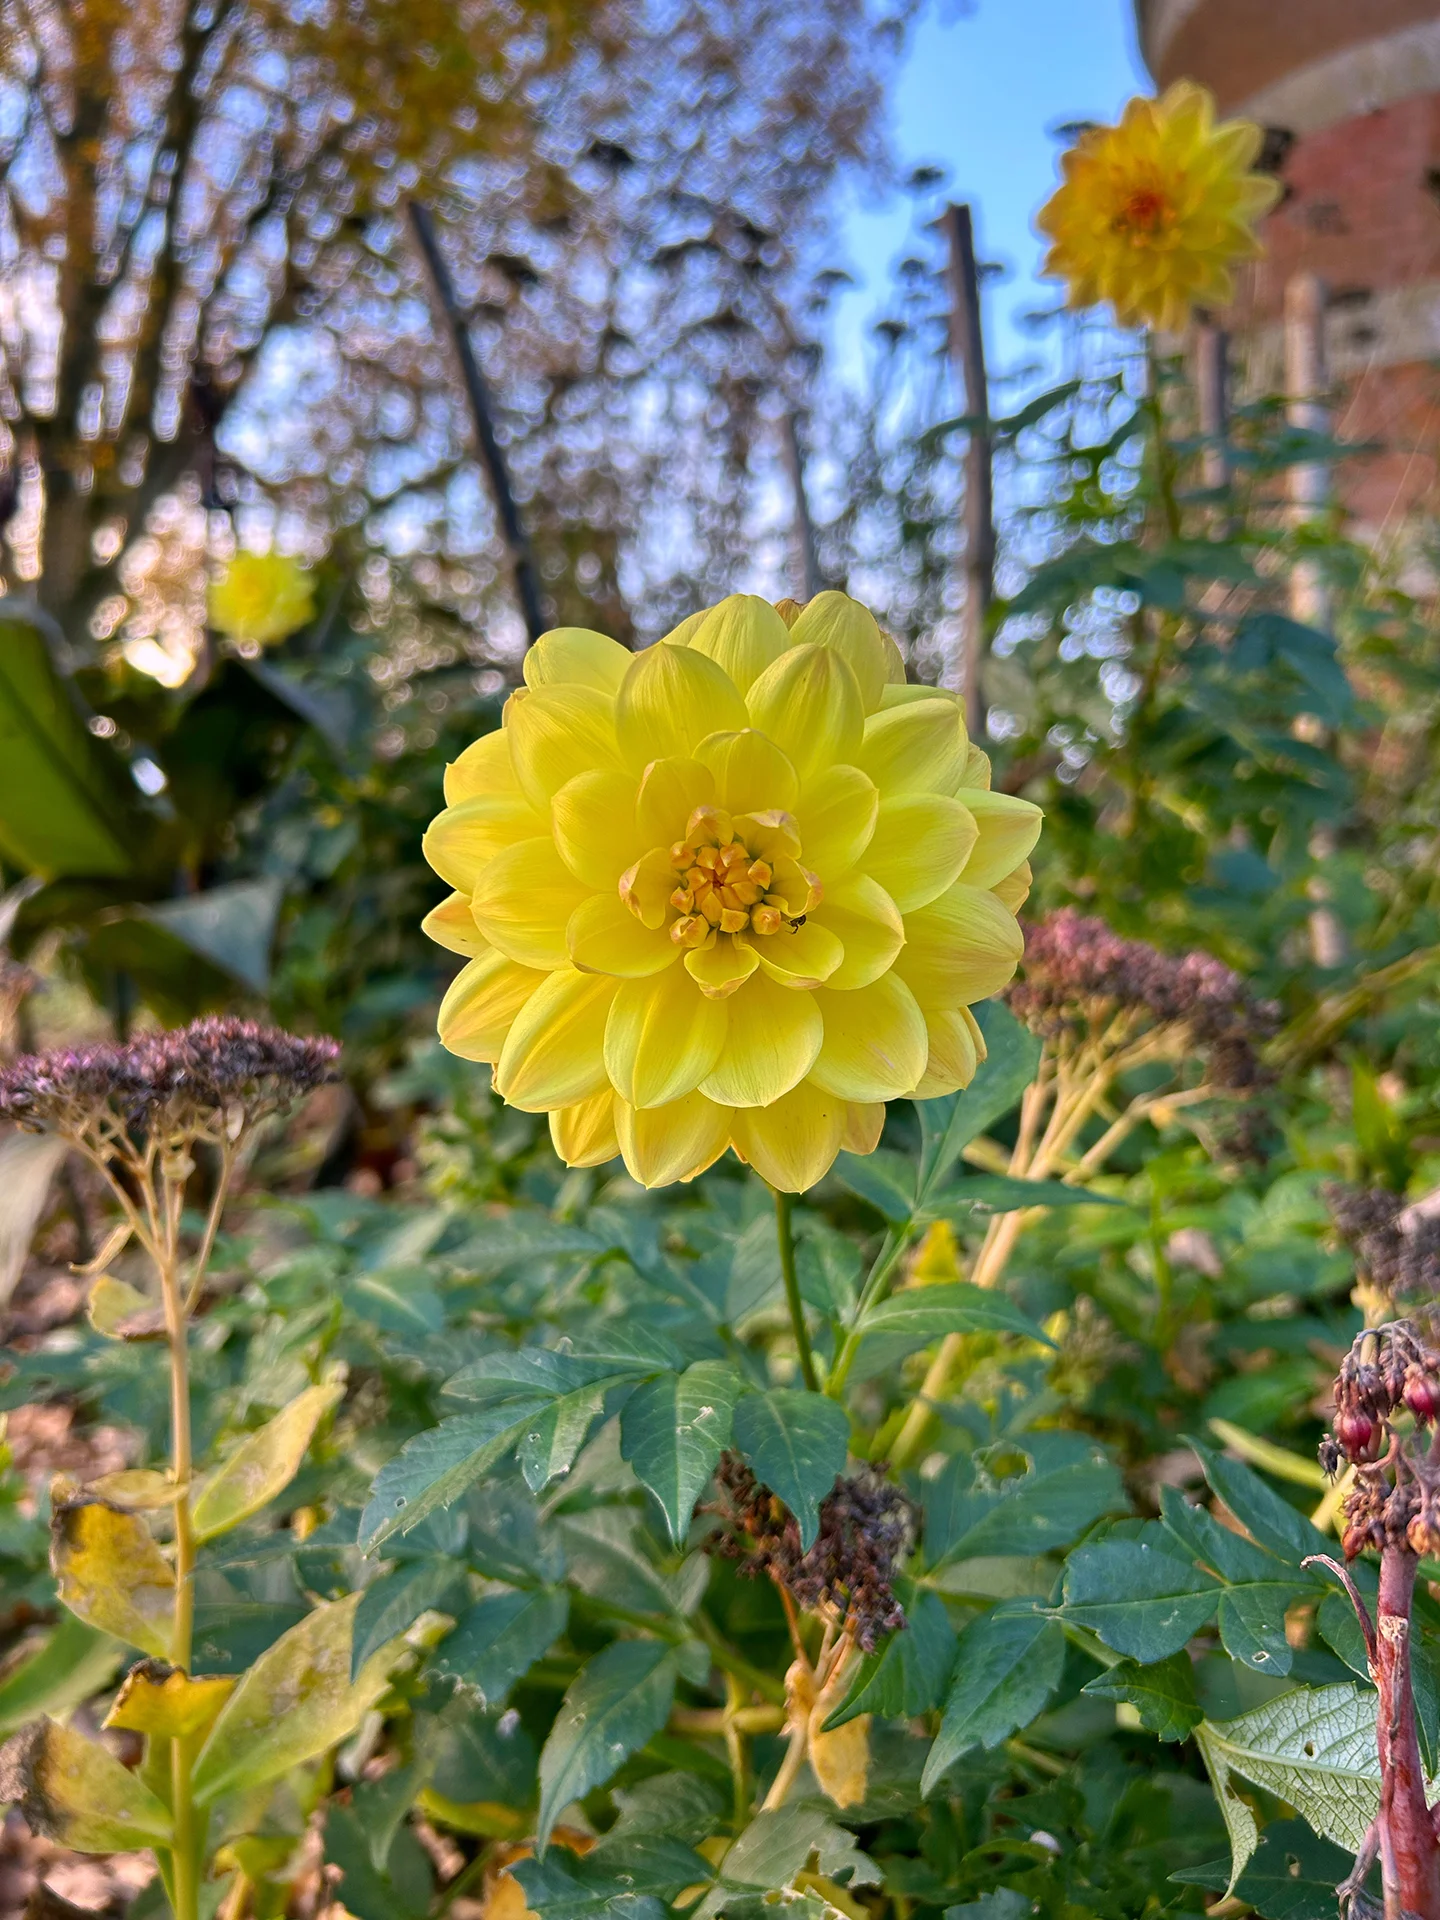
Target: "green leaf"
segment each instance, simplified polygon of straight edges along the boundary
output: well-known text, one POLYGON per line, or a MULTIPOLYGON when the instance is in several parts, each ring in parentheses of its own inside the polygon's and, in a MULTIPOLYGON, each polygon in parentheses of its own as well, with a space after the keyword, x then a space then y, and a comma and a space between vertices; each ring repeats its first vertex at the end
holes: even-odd
POLYGON ((843 1184, 877 1210, 888 1223, 902 1225, 910 1219, 916 1204, 914 1168, 906 1157, 886 1149, 878 1149, 867 1156, 842 1152, 834 1163, 833 1172, 843 1184))
POLYGON ((998 1479, 978 1470, 972 1456, 956 1455, 924 1490, 926 1555, 932 1567, 963 1559, 1007 1555, 1035 1556, 1068 1546, 1102 1516, 1126 1510, 1128 1500, 1119 1471, 1098 1446, 1072 1435, 1063 1438, 1079 1443, 1074 1451, 1046 1445, 1062 1436, 1031 1436, 1035 1454, 1026 1474, 998 1479))
POLYGON ((695 1910, 696 1920, 711 1920, 734 1898, 759 1891, 771 1895, 787 1890, 814 1859, 814 1870, 848 1887, 881 1884, 882 1874, 876 1863, 859 1850, 852 1834, 837 1825, 819 1805, 793 1803, 755 1815, 723 1858, 720 1880, 695 1910))
POLYGON ((1001 1294, 963 1282, 944 1282, 933 1285, 908 1287, 879 1302, 862 1317, 856 1330, 862 1335, 902 1336, 919 1347, 953 1332, 995 1332, 1016 1334, 1053 1348, 1053 1344, 1040 1328, 1001 1294))
POLYGON ((922 1140, 917 1187, 920 1202, 927 1204, 965 1147, 1013 1109, 1034 1077, 1040 1061, 1041 1043, 1000 1004, 987 1002, 979 1015, 987 1046, 987 1058, 980 1064, 969 1087, 956 1094, 914 1103, 921 1122, 922 1140))
POLYGON ((1193 1664, 1186 1653, 1179 1652, 1146 1667, 1125 1659, 1088 1683, 1081 1691, 1127 1703, 1134 1707, 1144 1730, 1167 1742, 1184 1740, 1203 1717, 1196 1693, 1193 1664))
POLYGON ((398 1532, 407 1531, 437 1507, 448 1505, 512 1449, 527 1419, 546 1408, 550 1397, 532 1394, 525 1398, 506 1400, 475 1413, 456 1416, 414 1437, 378 1474, 361 1517, 357 1544, 369 1553, 398 1532))
POLYGON ((1137 1540, 1111 1539, 1075 1550, 1067 1563, 1064 1586, 1064 1617, 1088 1628, 1113 1650, 1148 1665, 1180 1650, 1214 1613, 1222 1587, 1194 1567, 1137 1540))
POLYGON ((69 685, 53 665, 49 639, 61 640, 57 629, 31 608, 9 598, 0 601, 0 855, 15 866, 50 879, 120 877, 135 871, 136 849, 150 829, 118 755, 90 734, 69 685))
POLYGON ((594 1423, 606 1407, 607 1387, 604 1383, 561 1396, 525 1423, 515 1450, 524 1480, 532 1492, 540 1492, 555 1479, 569 1472, 594 1423))
POLYGON ((626 1759, 663 1728, 670 1711, 677 1676, 673 1650, 660 1640, 614 1641, 590 1661, 568 1689, 540 1757, 541 1794, 536 1843, 543 1853, 562 1808, 608 1780, 626 1759))
POLYGON ((849 1420, 843 1409, 825 1396, 796 1389, 773 1389, 766 1392, 745 1392, 735 1404, 732 1430, 735 1445, 760 1480, 788 1506, 799 1524, 802 1548, 808 1551, 818 1532, 818 1503, 832 1491, 836 1478, 844 1471, 849 1441, 849 1420))
POLYGON ((589 1854, 580 1857, 561 1848, 551 1849, 542 1859, 526 1858, 509 1869, 525 1893, 527 1907, 547 1920, 600 1920, 600 1916, 614 1916, 616 1920, 665 1920, 669 1901, 687 1886, 704 1885, 712 1878, 713 1868, 688 1845, 661 1833, 606 1839, 589 1854))
POLYGON ((284 883, 277 878, 271 877, 219 886, 178 899, 133 907, 132 912, 175 940, 187 955, 198 955, 253 992, 263 994, 269 990, 273 941, 284 896, 284 883))
POLYGON ((665 1515, 672 1541, 678 1546, 686 1537, 695 1504, 731 1437, 733 1409, 744 1382, 728 1361, 699 1361, 680 1374, 667 1372, 638 1387, 626 1402, 621 1415, 621 1451, 641 1482, 655 1497, 665 1515))
POLYGON ((1223 1741, 1216 1737, 1210 1723, 1202 1719, 1193 1731, 1193 1737, 1205 1766, 1231 1842, 1232 1856, 1230 1881, 1226 1891, 1231 1892, 1242 1870, 1255 1851, 1258 1838, 1258 1828, 1254 1813, 1232 1784, 1227 1752, 1223 1741))
MULTIPOLYGON (((1335 1920, 1337 1908, 1335 1888, 1349 1876, 1355 1862, 1348 1853, 1314 1834, 1303 1820, 1276 1821, 1265 1829, 1255 1853, 1234 1886, 1235 1897, 1268 1920, 1335 1920)), ((1224 1861, 1171 1874, 1172 1882, 1224 1891, 1231 1880, 1230 1864, 1224 1861)))
POLYGON ((370 1657, 407 1629, 426 1611, 453 1612, 466 1593, 464 1564, 448 1558, 428 1558, 400 1565, 363 1589, 355 1620, 351 1659, 351 1677, 355 1680, 370 1657))
POLYGON ((358 1920, 424 1920, 433 1894, 433 1877, 427 1854, 407 1828, 395 1835, 383 1866, 375 1864, 364 1817, 365 1809, 358 1791, 354 1808, 330 1803, 325 1815, 325 1859, 341 1871, 340 1894, 346 1912, 358 1920))
POLYGON ((1370 1683, 1370 1669, 1363 1633, 1348 1594, 1333 1588, 1322 1601, 1316 1617, 1317 1628, 1321 1636, 1342 1661, 1362 1680, 1370 1683))
POLYGON ((922 1779, 922 1792, 928 1795, 955 1760, 977 1747, 991 1749, 1040 1714, 1060 1678, 1065 1656, 1065 1637, 1058 1623, 1035 1610, 998 1607, 974 1620, 960 1635, 955 1657, 955 1675, 939 1732, 928 1754, 922 1779))
POLYGON ((946 1217, 963 1226, 976 1217, 985 1217, 1037 1207, 1046 1208, 1092 1205, 1124 1208, 1131 1204, 1122 1199, 1055 1180, 1030 1180, 996 1174, 976 1173, 934 1195, 926 1203, 926 1213, 946 1217))
POLYGON ((444 1302, 433 1288, 416 1284, 416 1269, 398 1269, 356 1274, 345 1285, 346 1304, 355 1317, 386 1332, 423 1336, 443 1332, 446 1316, 444 1302))
MULTIPOLYGON (((1228 1769, 1293 1806, 1317 1833, 1356 1853, 1378 1808, 1380 1775, 1376 1741, 1376 1694, 1344 1682, 1316 1689, 1299 1688, 1276 1697, 1226 1723, 1204 1722, 1205 1747, 1228 1769)), ((1237 1854, 1237 1872, 1245 1863, 1237 1854)))
POLYGON ((548 1213, 515 1211, 488 1221, 474 1237, 445 1256, 447 1263, 459 1273, 481 1277, 496 1275, 520 1261, 567 1257, 598 1257, 611 1250, 608 1242, 582 1227, 554 1220, 548 1213))
POLYGON ((193 1779, 196 1801, 205 1805, 220 1796, 265 1784, 348 1737, 388 1684, 384 1655, 375 1654, 353 1683, 350 1676, 353 1626, 361 1595, 354 1594, 317 1608, 271 1646, 241 1680, 218 1717, 195 1764, 193 1779))
POLYGON ((1251 1468, 1216 1453, 1194 1439, 1187 1439, 1200 1461, 1210 1487, 1259 1544, 1296 1568, 1305 1557, 1329 1552, 1332 1543, 1314 1527, 1306 1517, 1276 1493, 1251 1468))
POLYGON ((694 1845, 712 1834, 726 1801, 715 1783, 693 1772, 675 1771, 651 1776, 627 1788, 615 1788, 612 1796, 620 1812, 611 1834, 629 1836, 647 1833, 662 1833, 694 1845))
POLYGON ((0 1685, 0 1737, 8 1734, 39 1713, 62 1717, 106 1686, 123 1658, 121 1643, 68 1613, 61 1616, 46 1640, 6 1674, 0 1685))
POLYGON ((1285 1610, 1305 1590, 1293 1584, 1256 1584, 1232 1587, 1221 1594, 1218 1609, 1218 1623, 1223 1646, 1232 1659, 1278 1677, 1290 1673, 1294 1655, 1285 1634, 1285 1610))
POLYGON ((1181 1547, 1229 1583, 1239 1585, 1282 1581, 1303 1588, 1319 1584, 1308 1572, 1293 1576, 1289 1564, 1221 1523, 1205 1509, 1187 1502, 1177 1489, 1168 1486, 1161 1489, 1161 1513, 1166 1529, 1175 1537, 1181 1547))
POLYGON ((496 1350, 471 1363, 445 1383, 445 1394, 483 1404, 542 1394, 557 1398, 586 1388, 655 1370, 652 1365, 639 1362, 617 1365, 612 1357, 588 1357, 537 1346, 512 1351, 496 1350))
POLYGON ((307 1388, 266 1425, 248 1436, 222 1465, 205 1480, 194 1502, 192 1517, 197 1540, 203 1542, 228 1531, 273 1500, 294 1478, 321 1418, 342 1399, 345 1391, 342 1381, 307 1388))
POLYGON ((33 1833, 67 1848, 92 1853, 131 1851, 172 1840, 171 1813, 136 1774, 122 1765, 104 1746, 50 1719, 37 1719, 14 1735, 0 1751, 0 1801, 18 1803, 33 1833))
POLYGON ((958 1642, 943 1602, 933 1593, 917 1589, 901 1577, 894 1586, 906 1613, 907 1627, 891 1634, 883 1646, 862 1659, 847 1695, 825 1723, 826 1732, 866 1713, 888 1718, 913 1717, 930 1711, 941 1704, 955 1663, 958 1642))
POLYGON ((434 1652, 429 1671, 479 1694, 486 1708, 500 1704, 510 1687, 544 1656, 565 1631, 569 1610, 569 1594, 563 1589, 542 1589, 488 1595, 468 1611, 434 1652))

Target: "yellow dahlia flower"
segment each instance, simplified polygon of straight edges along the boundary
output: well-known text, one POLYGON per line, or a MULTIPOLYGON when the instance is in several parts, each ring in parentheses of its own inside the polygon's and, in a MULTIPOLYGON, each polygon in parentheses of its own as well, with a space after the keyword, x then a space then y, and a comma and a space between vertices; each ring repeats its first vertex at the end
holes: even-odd
POLYGON ((285 638, 307 624, 315 614, 313 575, 293 558, 274 553, 239 552, 209 587, 207 612, 209 623, 215 630, 239 643, 264 646, 285 638))
POLYGON ((968 1006, 1006 984, 1022 951, 1016 917, 1041 816, 1030 803, 988 791, 988 760, 969 744, 955 697, 905 683, 900 652, 861 605, 833 591, 799 609, 734 595, 638 656, 596 632, 560 628, 535 643, 499 730, 480 739, 446 770, 446 805, 424 840, 428 861, 456 891, 424 923, 434 940, 470 958, 443 1001, 438 1031, 451 1052, 493 1065, 496 1090, 515 1107, 548 1112, 555 1148, 569 1165, 597 1165, 618 1154, 647 1187, 693 1178, 731 1147, 775 1187, 799 1192, 821 1178, 841 1148, 873 1150, 889 1098, 938 1095, 967 1085, 984 1047, 968 1006))
POLYGON ((1038 214, 1037 225, 1053 241, 1042 270, 1067 281, 1069 305, 1080 308, 1108 300, 1122 325, 1149 324, 1172 331, 1184 327, 1195 305, 1222 306, 1233 297, 1232 263, 1261 252, 1253 227, 1281 196, 1277 180, 1252 170, 1261 148, 1261 128, 1243 120, 1215 124, 1213 98, 1205 89, 1183 80, 1172 85, 1159 100, 1131 99, 1118 126, 1087 129, 1062 159, 1064 182, 1038 214))

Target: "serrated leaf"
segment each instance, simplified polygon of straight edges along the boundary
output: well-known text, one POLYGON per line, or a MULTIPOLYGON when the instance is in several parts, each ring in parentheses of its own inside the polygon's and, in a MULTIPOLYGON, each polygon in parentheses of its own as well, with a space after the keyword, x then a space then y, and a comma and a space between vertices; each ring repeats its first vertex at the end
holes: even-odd
POLYGON ((975 1475, 971 1458, 957 1454, 924 1490, 925 1548, 932 1568, 967 1558, 1013 1555, 1035 1556, 1069 1545, 1104 1515, 1124 1511, 1128 1503, 1121 1474, 1097 1446, 1090 1446, 1085 1457, 1069 1459, 1047 1471, 1038 1459, 1026 1475, 1000 1480, 975 1475))
POLYGON ((196 1761, 193 1776, 195 1798, 202 1806, 225 1794, 262 1785, 347 1738, 388 1684, 384 1656, 375 1655, 352 1683, 350 1659, 355 1615, 362 1596, 354 1594, 317 1608, 274 1643, 246 1673, 224 1707, 196 1761))
POLYGON ((1283 1581, 1304 1586, 1316 1584, 1307 1572, 1294 1576, 1288 1563, 1217 1521, 1211 1513, 1186 1501, 1176 1488, 1161 1488, 1161 1515, 1166 1527, 1184 1550, 1192 1554, 1226 1582, 1238 1585, 1283 1581))
POLYGON ((954 1332, 996 1332, 1016 1334, 1047 1346, 1054 1346, 1042 1330, 1003 1295, 963 1282, 947 1282, 934 1285, 909 1287, 882 1300, 862 1317, 856 1330, 863 1336, 901 1336, 919 1346, 954 1332))
POLYGON ((1035 1610, 998 1607, 974 1620, 960 1635, 955 1658, 955 1675, 938 1734, 928 1754, 922 1779, 922 1792, 928 1795, 953 1762, 974 1748, 990 1749, 1040 1714, 1059 1680, 1064 1663, 1065 1639, 1059 1624, 1035 1610))
POLYGON ((147 1653, 163 1657, 170 1652, 174 1609, 174 1573, 143 1519, 102 1502, 82 1500, 57 1506, 52 1516, 51 1563, 61 1602, 83 1621, 147 1653))
POLYGON ((445 1255, 446 1263, 459 1273, 481 1276, 496 1275, 509 1266, 528 1259, 552 1259, 567 1256, 596 1257, 610 1250, 610 1242, 579 1226, 556 1221, 548 1213, 511 1211, 503 1218, 494 1218, 461 1247, 445 1255))
POLYGON ((628 1758, 664 1726, 672 1703, 676 1678, 673 1650, 660 1640, 614 1641, 586 1665, 568 1689, 540 1757, 541 1793, 536 1842, 542 1853, 562 1808, 608 1780, 628 1758))
POLYGON ((361 1517, 357 1544, 369 1553, 397 1533, 409 1530, 436 1508, 450 1504, 512 1449, 525 1422, 548 1405, 550 1396, 530 1395, 526 1398, 503 1401, 473 1413, 456 1416, 414 1437, 378 1474, 361 1517))
POLYGON ((517 1441, 516 1457, 527 1486, 536 1494, 569 1471, 594 1424, 606 1406, 607 1387, 603 1383, 562 1396, 525 1423, 517 1441))
POLYGON ((844 1185, 878 1211, 885 1220, 893 1225, 903 1225, 911 1218, 916 1206, 915 1174, 913 1166, 905 1156, 886 1149, 878 1149, 867 1156, 841 1152, 834 1164, 833 1173, 844 1185))
POLYGON ((842 1704, 827 1718, 824 1731, 830 1731, 865 1713, 890 1718, 911 1717, 936 1709, 943 1700, 955 1662, 958 1642, 942 1600, 933 1593, 919 1590, 903 1578, 896 1581, 896 1592, 906 1613, 907 1627, 891 1634, 882 1648, 863 1658, 842 1704))
POLYGON ((0 1801, 18 1803, 33 1833, 68 1848, 91 1853, 131 1851, 172 1840, 172 1822, 168 1810, 137 1775, 122 1765, 105 1747, 50 1719, 39 1719, 16 1733, 0 1752, 0 1801))
POLYGON ((1335 1588, 1322 1599, 1316 1618, 1316 1625, 1322 1638, 1345 1664, 1363 1681, 1369 1683, 1371 1678, 1369 1661, 1363 1633, 1348 1594, 1335 1588))
POLYGON ((979 1014, 988 1052, 967 1090, 935 1100, 915 1102, 923 1131, 917 1191, 923 1203, 937 1190, 965 1146, 1012 1110, 1036 1074, 1042 1045, 1005 1008, 992 1001, 979 1014))
POLYGON ((432 1656, 429 1671, 478 1693, 487 1707, 498 1706, 511 1686, 564 1634, 569 1614, 569 1594, 563 1589, 542 1589, 489 1595, 464 1614, 432 1656))
POLYGON ((1221 1596, 1218 1608, 1218 1624, 1223 1647, 1233 1660, 1278 1677, 1288 1674, 1293 1662, 1293 1652, 1285 1636, 1285 1610, 1305 1589, 1289 1584, 1254 1584, 1228 1588, 1221 1596))
POLYGON ((481 1356, 444 1383, 445 1394, 481 1404, 542 1395, 553 1398, 652 1370, 641 1362, 617 1365, 613 1358, 584 1356, 542 1347, 530 1347, 512 1351, 500 1350, 481 1356))
POLYGON ((344 1383, 339 1381, 307 1388, 267 1424, 247 1437, 222 1465, 205 1480, 194 1500, 192 1518, 197 1540, 203 1542, 228 1531, 273 1500, 295 1477, 321 1418, 344 1398, 344 1383))
POLYGON ((1064 1616, 1094 1631, 1108 1647, 1147 1665, 1180 1651, 1214 1613, 1222 1587, 1192 1565, 1135 1540, 1111 1539, 1075 1550, 1067 1563, 1064 1587, 1064 1616))
POLYGON ((1273 1491, 1256 1473, 1241 1463, 1232 1461, 1191 1439, 1188 1443, 1198 1457, 1211 1488, 1259 1544, 1295 1568, 1306 1557, 1329 1552, 1332 1543, 1304 1515, 1273 1491))
POLYGON ((1128 1207, 1127 1201, 1054 1180, 1032 1180, 996 1174, 975 1173, 931 1196, 926 1203, 926 1214, 949 1218, 962 1226, 971 1220, 1033 1208, 1073 1207, 1083 1205, 1128 1207))
POLYGON ((724 1795, 716 1783, 694 1772, 675 1771, 651 1776, 627 1788, 616 1788, 612 1794, 620 1813, 612 1832, 616 1837, 650 1833, 666 1834, 696 1845, 714 1830, 725 1804, 724 1795))
POLYGON ((1378 1808, 1380 1775, 1376 1739, 1376 1694, 1348 1683, 1313 1689, 1297 1688, 1227 1722, 1203 1722, 1205 1745, 1227 1769, 1294 1806, 1316 1832, 1356 1853, 1378 1808))
POLYGON ((849 1444, 849 1421, 844 1409, 823 1395, 795 1389, 773 1389, 767 1392, 745 1392, 735 1404, 732 1426, 733 1442, 758 1478, 788 1506, 799 1524, 802 1548, 808 1550, 818 1534, 818 1503, 832 1491, 836 1478, 843 1472, 849 1444))
POLYGON ((1125 1659, 1088 1683, 1081 1691, 1133 1705, 1143 1728, 1164 1742, 1184 1740, 1203 1717, 1196 1693, 1192 1661, 1183 1651, 1146 1667, 1125 1659))
POLYGON ((466 1570, 463 1564, 447 1558, 429 1558, 403 1564, 378 1578, 363 1590, 356 1614, 352 1640, 351 1675, 354 1680, 371 1656, 408 1628, 428 1610, 451 1612, 466 1599, 466 1570))
POLYGON ((510 1870, 524 1892, 527 1907, 545 1920, 601 1920, 601 1916, 614 1916, 616 1920, 664 1920, 669 1901, 687 1886, 704 1885, 712 1876, 711 1866, 684 1842, 659 1834, 606 1839, 588 1855, 580 1856, 557 1847, 548 1851, 542 1859, 529 1858, 516 1862, 510 1870))
POLYGON ((744 1385, 735 1367, 727 1361, 700 1361, 680 1373, 666 1372, 636 1388, 621 1411, 621 1452, 662 1508, 673 1543, 681 1545, 688 1531, 695 1503, 731 1438, 733 1407, 744 1385))
POLYGON ((882 1877, 878 1865, 859 1849, 852 1834, 836 1824, 823 1809, 813 1804, 794 1803, 759 1813, 749 1822, 724 1857, 719 1886, 713 1887, 695 1911, 698 1920, 709 1920, 739 1895, 759 1891, 774 1895, 790 1888, 814 1858, 815 1870, 845 1886, 879 1885, 882 1877))
POLYGON ((376 1864, 364 1815, 366 1810, 357 1793, 355 1806, 329 1805, 325 1819, 325 1860, 340 1872, 339 1894, 346 1912, 358 1920, 423 1920, 429 1909, 433 1891, 433 1876, 427 1855, 411 1832, 403 1829, 394 1837, 383 1864, 376 1864))
MULTIPOLYGON (((1235 1897, 1268 1920, 1336 1920, 1336 1887, 1349 1876, 1354 1864, 1351 1855, 1315 1834, 1301 1819, 1272 1822, 1260 1837, 1258 1848, 1234 1887, 1235 1897)), ((1224 1891, 1232 1878, 1228 1862, 1217 1862, 1208 1866, 1183 1870, 1170 1876, 1172 1882, 1224 1891)))

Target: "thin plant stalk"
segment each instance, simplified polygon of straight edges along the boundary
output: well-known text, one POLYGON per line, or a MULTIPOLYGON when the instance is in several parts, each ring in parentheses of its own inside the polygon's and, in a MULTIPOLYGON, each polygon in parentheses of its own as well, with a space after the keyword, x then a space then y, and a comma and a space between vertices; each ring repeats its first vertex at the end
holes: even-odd
POLYGON ((820 1389, 798 1284, 793 1228, 794 1195, 775 1189, 774 1193, 780 1265, 789 1315, 796 1343, 801 1375, 807 1390, 817 1393, 820 1389))

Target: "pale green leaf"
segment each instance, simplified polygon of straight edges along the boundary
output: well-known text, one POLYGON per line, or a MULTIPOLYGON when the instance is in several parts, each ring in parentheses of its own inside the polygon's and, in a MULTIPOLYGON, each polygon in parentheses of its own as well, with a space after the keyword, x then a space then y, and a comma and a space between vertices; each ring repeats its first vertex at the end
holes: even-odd
POLYGON ((197 1540, 202 1542, 228 1531, 276 1497, 294 1478, 321 1418, 343 1398, 345 1388, 341 1381, 307 1388, 262 1428, 247 1436, 225 1462, 205 1480, 194 1500, 192 1519, 197 1540))
POLYGON ((104 1746, 48 1718, 34 1721, 13 1736, 0 1753, 0 1801, 18 1803, 33 1833, 67 1848, 90 1853, 134 1851, 148 1845, 165 1844, 172 1837, 170 1812, 135 1773, 123 1766, 104 1746))

